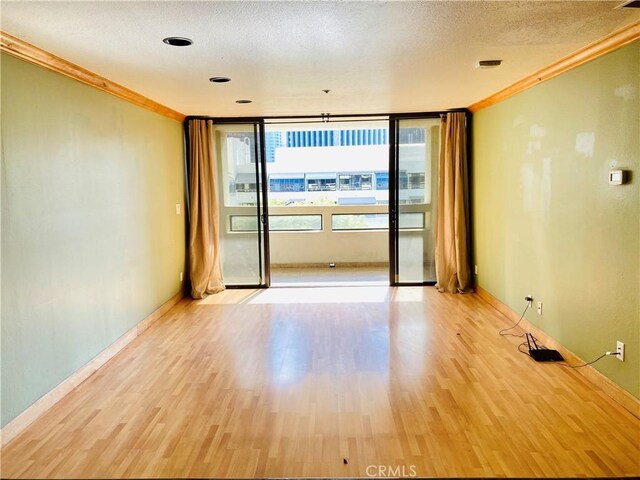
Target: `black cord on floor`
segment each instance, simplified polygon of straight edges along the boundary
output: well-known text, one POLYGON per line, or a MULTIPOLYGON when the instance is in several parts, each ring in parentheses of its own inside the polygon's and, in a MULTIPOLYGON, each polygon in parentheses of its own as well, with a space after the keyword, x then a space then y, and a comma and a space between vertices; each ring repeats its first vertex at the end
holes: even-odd
POLYGON ((583 364, 581 365, 577 365, 573 366, 565 363, 559 363, 560 366, 571 368, 579 368, 587 366, 592 364, 598 361, 609 354, 605 353, 600 356, 594 360, 583 364))
POLYGON ((528 356, 530 356, 531 355, 527 352, 529 351, 522 351, 520 347, 525 346, 526 349, 526 342, 524 342, 520 344, 519 343, 518 348, 517 346, 519 352, 528 356))
POLYGON ((520 318, 517 323, 516 323, 511 327, 503 329, 499 331, 499 335, 504 336, 510 336, 519 338, 523 338, 525 334, 517 335, 509 333, 503 333, 515 328, 520 324, 526 313, 531 303, 531 302, 527 301, 527 304, 520 318))

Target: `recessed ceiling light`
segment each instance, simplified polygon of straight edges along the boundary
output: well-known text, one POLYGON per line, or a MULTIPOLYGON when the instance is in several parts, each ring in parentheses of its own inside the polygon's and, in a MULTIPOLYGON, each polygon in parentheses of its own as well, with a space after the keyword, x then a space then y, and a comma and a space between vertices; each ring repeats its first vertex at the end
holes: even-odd
POLYGON ((181 37, 168 37, 163 39, 163 42, 168 45, 184 47, 185 46, 189 46, 194 43, 193 42, 192 40, 187 38, 181 37))
POLYGON ((227 77, 212 77, 208 80, 211 82, 216 83, 225 83, 230 81, 231 79, 227 77))
POLYGON ((476 66, 476 68, 494 68, 500 66, 502 62, 502 60, 480 60, 476 66))
POLYGON ((236 103, 241 104, 247 104, 252 103, 252 100, 244 99, 243 99, 236 100, 236 103))

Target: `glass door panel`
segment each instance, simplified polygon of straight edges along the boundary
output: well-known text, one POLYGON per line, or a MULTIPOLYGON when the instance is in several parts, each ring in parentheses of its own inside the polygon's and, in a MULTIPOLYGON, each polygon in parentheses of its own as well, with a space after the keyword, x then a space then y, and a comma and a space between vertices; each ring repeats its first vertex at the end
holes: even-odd
POLYGON ((221 257, 224 281, 226 286, 268 286, 268 250, 265 231, 268 227, 262 222, 266 218, 266 205, 264 201, 262 153, 262 125, 256 122, 244 124, 218 124, 214 126, 214 138, 216 152, 220 222, 220 239, 221 257), (232 226, 232 218, 254 218, 247 223, 248 227, 239 229, 232 226))
POLYGON ((394 132, 395 141, 392 170, 394 175, 391 240, 394 244, 392 249, 395 259, 393 276, 394 284, 435 284, 435 228, 437 208, 437 196, 440 118, 416 118, 414 119, 395 119, 394 132))

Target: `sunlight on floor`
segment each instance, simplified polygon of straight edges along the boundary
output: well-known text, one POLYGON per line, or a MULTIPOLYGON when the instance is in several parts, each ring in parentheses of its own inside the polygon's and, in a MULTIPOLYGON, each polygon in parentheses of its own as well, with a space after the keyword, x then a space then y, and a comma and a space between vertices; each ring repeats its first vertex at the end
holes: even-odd
POLYGON ((356 286, 344 285, 318 286, 307 287, 297 283, 297 287, 274 287, 267 289, 229 289, 196 301, 197 305, 265 304, 283 304, 336 303, 383 303, 387 302, 398 303, 421 302, 425 300, 425 288, 431 287, 392 287, 377 285, 356 286))
POLYGON ((247 303, 247 301, 264 290, 259 289, 228 289, 219 293, 211 295, 203 299, 195 301, 197 305, 223 305, 247 303))
POLYGON ((403 287, 394 288, 391 299, 392 302, 423 302, 425 299, 425 289, 435 287, 415 287, 405 286, 403 287))

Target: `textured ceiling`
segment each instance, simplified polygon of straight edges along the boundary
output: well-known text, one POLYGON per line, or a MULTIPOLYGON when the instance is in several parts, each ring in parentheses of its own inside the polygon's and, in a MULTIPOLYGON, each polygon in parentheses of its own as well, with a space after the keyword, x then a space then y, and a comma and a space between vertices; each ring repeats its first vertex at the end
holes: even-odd
POLYGON ((640 18, 639 10, 614 9, 623 0, 590 2, 502 1, 351 2, 136 2, 2 2, 2 30, 108 78, 183 113, 222 116, 278 115, 408 112, 465 107, 605 35, 640 18), (170 47, 160 41, 167 36, 191 37, 195 44, 185 48, 170 47), (484 70, 473 68, 478 59, 503 59, 503 67, 484 70), (212 76, 231 76, 232 82, 214 85, 207 80, 212 76), (235 99, 252 98, 253 104, 237 105, 235 99))

